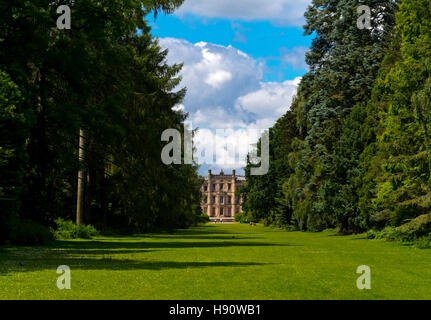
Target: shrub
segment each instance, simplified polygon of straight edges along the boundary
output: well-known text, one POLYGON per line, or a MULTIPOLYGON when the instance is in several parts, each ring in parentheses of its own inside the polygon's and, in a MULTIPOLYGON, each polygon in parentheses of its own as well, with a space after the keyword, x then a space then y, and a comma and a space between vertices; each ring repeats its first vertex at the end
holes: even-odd
POLYGON ((248 215, 244 212, 238 212, 240 213, 236 213, 234 219, 236 222, 240 222, 244 223, 245 222, 249 222, 248 219, 248 215))
POLYGON ((423 249, 431 249, 431 235, 417 239, 414 243, 418 248, 423 249))
POLYGON ((53 241, 54 237, 52 231, 48 228, 38 223, 30 221, 16 221, 11 228, 10 240, 12 244, 29 246, 36 245, 44 245, 49 243, 53 241))
POLYGON ((71 221, 67 220, 67 221, 60 218, 55 221, 57 226, 57 230, 55 232, 55 237, 58 239, 75 239, 80 238, 89 239, 100 234, 96 228, 91 225, 77 225, 71 221))
POLYGON ((394 226, 399 226, 417 216, 418 209, 417 204, 413 203, 408 204, 404 205, 399 205, 396 209, 390 213, 390 217, 391 225, 394 226))
POLYGON ((375 233, 375 239, 385 239, 391 241, 401 241, 405 240, 403 236, 402 232, 399 231, 398 228, 392 227, 387 227, 382 230, 378 232, 375 233))
POLYGON ((406 238, 411 241, 431 234, 431 213, 427 214, 421 215, 407 223, 397 228, 404 236, 406 238))
POLYGON ((198 217, 197 222, 202 224, 206 224, 206 223, 210 222, 210 218, 209 217, 206 213, 202 212, 203 213, 199 216, 198 217))
POLYGON ((378 234, 378 231, 374 230, 368 230, 367 233, 367 239, 376 239, 378 234))
POLYGON ((408 242, 412 243, 420 248, 431 248, 431 214, 424 214, 399 227, 387 227, 380 231, 371 230, 367 232, 367 238, 372 239, 384 239, 394 241, 408 242))
POLYGON ((293 225, 285 225, 287 226, 282 226, 282 229, 283 227, 285 231, 290 232, 297 231, 299 230, 297 226, 293 225))

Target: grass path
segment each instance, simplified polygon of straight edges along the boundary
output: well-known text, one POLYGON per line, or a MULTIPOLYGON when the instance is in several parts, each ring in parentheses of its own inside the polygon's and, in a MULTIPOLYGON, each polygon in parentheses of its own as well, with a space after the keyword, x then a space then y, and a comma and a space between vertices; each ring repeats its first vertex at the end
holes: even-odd
POLYGON ((431 250, 423 250, 377 240, 368 240, 361 236, 337 236, 330 232, 316 233, 285 232, 270 228, 236 225, 208 225, 178 232, 174 234, 149 234, 133 237, 102 237, 92 240, 60 241, 51 247, 30 248, 18 247, 0 247, 0 299, 247 299, 431 299, 431 250), (359 265, 369 265, 372 275, 372 290, 358 290, 356 286, 356 270, 359 265), (72 273, 72 289, 59 291, 56 286, 57 277, 56 270, 59 265, 69 265, 72 273))

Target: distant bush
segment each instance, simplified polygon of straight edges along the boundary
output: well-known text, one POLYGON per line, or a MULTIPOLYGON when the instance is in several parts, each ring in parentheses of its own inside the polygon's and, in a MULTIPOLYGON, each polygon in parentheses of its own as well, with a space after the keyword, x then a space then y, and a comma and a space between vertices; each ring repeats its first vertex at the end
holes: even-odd
POLYGON ((244 212, 239 212, 241 213, 236 213, 234 219, 236 222, 240 222, 244 223, 245 222, 249 222, 247 214, 244 212))
POLYGON ((412 241, 419 238, 427 236, 431 233, 431 213, 427 214, 421 215, 407 223, 400 226, 398 229, 408 240, 412 241))
POLYGON ((198 220, 198 223, 204 224, 210 222, 210 218, 209 217, 206 213, 202 212, 203 213, 199 216, 198 217, 197 222, 198 220))
POLYGON ((387 227, 382 230, 376 233, 375 239, 385 239, 391 241, 402 241, 403 239, 402 231, 401 233, 398 229, 399 228, 391 227, 387 227))
POLYGON ((57 230, 55 232, 55 238, 58 239, 79 239, 77 238, 89 239, 100 234, 96 228, 91 225, 77 225, 71 221, 59 218, 55 222, 57 226, 57 230))
POLYGON ((367 238, 370 239, 376 239, 377 237, 378 231, 374 230, 368 230, 367 233, 367 238))
POLYGON ((54 235, 50 229, 38 223, 30 221, 20 221, 16 220, 11 227, 10 240, 11 244, 28 246, 37 245, 43 245, 48 244, 54 240, 54 235))
POLYGON ((285 225, 287 226, 282 226, 282 228, 286 231, 290 232, 297 231, 299 230, 297 226, 293 225, 285 225))
POLYGON ((431 249, 431 235, 428 235, 428 236, 420 238, 414 241, 414 245, 421 249, 431 249))
POLYGON ((387 227, 381 231, 371 230, 367 231, 367 238, 372 239, 385 239, 391 241, 409 242, 415 245, 420 248, 431 248, 431 214, 424 214, 398 227, 387 227))

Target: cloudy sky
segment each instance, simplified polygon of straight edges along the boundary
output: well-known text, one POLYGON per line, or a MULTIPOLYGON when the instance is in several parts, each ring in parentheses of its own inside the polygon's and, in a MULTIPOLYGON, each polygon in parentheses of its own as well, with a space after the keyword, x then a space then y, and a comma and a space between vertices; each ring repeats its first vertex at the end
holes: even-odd
POLYGON ((222 168, 227 172, 234 168, 242 174, 249 145, 256 142, 256 132, 269 128, 288 110, 301 76, 308 70, 304 60, 304 55, 311 43, 311 38, 303 36, 304 12, 311 0, 274 0, 270 1, 258 0, 185 0, 183 6, 171 16, 160 14, 154 22, 153 16, 148 16, 154 35, 159 38, 160 45, 169 50, 168 63, 184 63, 181 86, 188 89, 186 99, 177 108, 189 113, 189 120, 193 126, 200 129, 194 141, 197 151, 196 156, 201 166, 200 173, 204 175, 209 168, 217 172, 222 168), (216 155, 216 163, 208 164, 212 154, 216 155))

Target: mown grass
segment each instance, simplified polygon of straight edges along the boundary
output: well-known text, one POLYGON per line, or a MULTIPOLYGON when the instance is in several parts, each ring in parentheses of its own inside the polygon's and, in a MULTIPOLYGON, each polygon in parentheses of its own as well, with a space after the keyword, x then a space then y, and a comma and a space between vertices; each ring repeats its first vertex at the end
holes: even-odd
POLYGON ((339 236, 329 231, 321 233, 286 232, 260 226, 239 225, 226 225, 210 225, 180 231, 174 234, 149 234, 130 237, 101 237, 91 240, 58 241, 51 247, 28 248, 24 247, 0 247, 0 299, 230 299, 431 299, 431 250, 423 250, 390 242, 365 239, 363 235, 351 236, 339 236), (367 265, 372 269, 372 290, 358 290, 356 286, 356 268, 361 265, 367 265), (72 290, 59 290, 56 285, 58 275, 55 271, 59 265, 67 265, 71 268, 72 280, 72 290))

